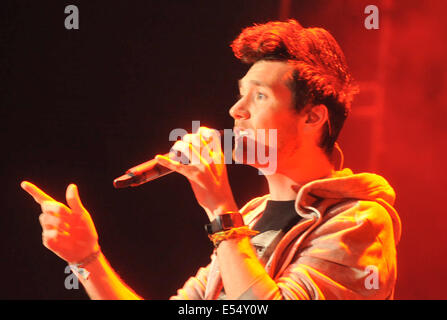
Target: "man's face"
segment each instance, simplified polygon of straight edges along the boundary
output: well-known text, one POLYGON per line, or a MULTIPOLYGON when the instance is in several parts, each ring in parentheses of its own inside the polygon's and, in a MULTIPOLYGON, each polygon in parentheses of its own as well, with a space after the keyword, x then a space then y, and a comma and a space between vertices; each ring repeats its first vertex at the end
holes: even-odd
MULTIPOLYGON (((255 132, 258 129, 265 129, 265 145, 276 149, 276 154, 283 159, 292 153, 296 151, 299 146, 300 117, 294 107, 292 94, 290 90, 287 86, 287 77, 293 69, 287 62, 271 61, 259 61, 252 66, 244 77, 239 81, 240 91, 240 98, 232 107, 229 112, 235 121, 235 130, 236 142, 235 151, 241 147, 240 139, 240 130, 251 130, 255 132), (277 137, 275 145, 269 144, 269 129, 276 129, 277 137)), ((259 134, 255 137, 257 144, 259 141, 259 134)), ((236 161, 243 162, 239 159, 235 156, 236 161)))

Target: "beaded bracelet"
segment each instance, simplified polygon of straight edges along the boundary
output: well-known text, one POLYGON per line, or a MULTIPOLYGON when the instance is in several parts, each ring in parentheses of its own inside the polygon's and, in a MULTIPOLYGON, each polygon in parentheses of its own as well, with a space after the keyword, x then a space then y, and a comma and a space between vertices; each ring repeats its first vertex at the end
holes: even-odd
POLYGON ((217 248, 221 242, 225 240, 232 239, 241 238, 247 236, 253 236, 259 233, 259 231, 256 231, 251 229, 247 226, 241 226, 243 227, 238 227, 229 229, 224 231, 222 231, 209 235, 210 240, 212 241, 215 248, 217 248))

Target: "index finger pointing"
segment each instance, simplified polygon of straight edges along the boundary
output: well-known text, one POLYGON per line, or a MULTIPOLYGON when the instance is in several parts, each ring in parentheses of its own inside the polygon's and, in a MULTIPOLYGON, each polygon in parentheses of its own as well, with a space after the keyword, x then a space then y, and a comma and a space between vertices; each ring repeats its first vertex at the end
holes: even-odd
POLYGON ((41 204, 45 201, 55 201, 55 200, 33 184, 27 181, 23 181, 21 184, 22 189, 24 190, 32 196, 37 203, 41 204))

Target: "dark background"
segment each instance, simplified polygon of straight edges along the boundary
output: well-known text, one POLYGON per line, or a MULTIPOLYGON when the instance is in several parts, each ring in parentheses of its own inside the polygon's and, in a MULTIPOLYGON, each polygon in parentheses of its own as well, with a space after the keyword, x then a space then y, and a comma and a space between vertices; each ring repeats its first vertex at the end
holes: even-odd
MULTIPOLYGON (((234 58, 229 45, 243 28, 252 24, 289 17, 297 19, 305 26, 320 26, 328 29, 339 42, 345 53, 353 74, 363 89, 353 106, 353 112, 340 139, 348 167, 356 171, 376 172, 385 176, 397 191, 396 207, 402 218, 403 236, 398 248, 399 275, 396 290, 396 299, 446 299, 446 210, 443 204, 446 177, 445 162, 446 115, 445 6, 443 1, 356 1, 352 0, 284 1, 193 1, 189 0, 143 1, 3 1, 0 5, 1 80, 2 194, 0 220, 0 271, 2 275, 0 299, 87 299, 84 290, 65 290, 64 285, 66 263, 41 245, 40 208, 19 186, 21 180, 29 180, 60 201, 65 201, 65 189, 71 181, 79 186, 81 198, 93 217, 104 253, 118 274, 144 298, 167 299, 201 266, 208 263, 212 248, 203 229, 208 219, 197 203, 187 180, 180 175, 172 174, 137 188, 118 190, 113 188, 112 181, 127 169, 169 149, 168 134, 174 128, 191 129, 191 120, 200 120, 202 125, 217 128, 232 128, 233 122, 227 111, 237 99, 237 81, 249 69, 234 58), (366 30, 364 8, 369 4, 378 5, 380 12, 380 30, 366 30), (70 4, 78 5, 80 13, 80 30, 66 30, 64 8, 70 4)), ((268 192, 264 181, 253 168, 233 165, 228 170, 236 200, 240 206, 253 197, 268 192)))

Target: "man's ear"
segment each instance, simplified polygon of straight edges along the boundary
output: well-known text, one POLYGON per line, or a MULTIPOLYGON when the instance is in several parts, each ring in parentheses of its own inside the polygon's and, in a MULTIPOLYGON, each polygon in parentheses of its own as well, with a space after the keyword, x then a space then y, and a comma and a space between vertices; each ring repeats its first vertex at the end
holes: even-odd
POLYGON ((328 120, 328 110, 326 106, 322 104, 310 107, 309 108, 306 112, 305 119, 305 124, 309 125, 313 127, 320 127, 324 125, 328 120))

